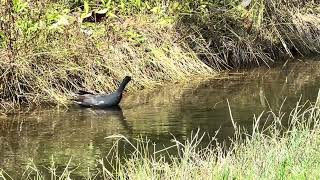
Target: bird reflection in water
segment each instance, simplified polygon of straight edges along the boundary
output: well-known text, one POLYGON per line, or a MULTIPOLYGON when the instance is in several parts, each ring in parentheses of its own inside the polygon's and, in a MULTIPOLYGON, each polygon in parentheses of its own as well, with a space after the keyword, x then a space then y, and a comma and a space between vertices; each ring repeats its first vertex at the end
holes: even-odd
POLYGON ((119 106, 113 106, 115 107, 101 108, 103 109, 99 108, 95 109, 96 108, 81 108, 77 110, 82 114, 78 117, 80 117, 80 120, 86 120, 90 119, 91 123, 91 125, 92 127, 95 122, 99 123, 100 120, 106 121, 115 119, 119 121, 121 126, 122 126, 127 133, 131 135, 132 133, 132 127, 128 122, 126 118, 123 113, 122 108, 119 106))

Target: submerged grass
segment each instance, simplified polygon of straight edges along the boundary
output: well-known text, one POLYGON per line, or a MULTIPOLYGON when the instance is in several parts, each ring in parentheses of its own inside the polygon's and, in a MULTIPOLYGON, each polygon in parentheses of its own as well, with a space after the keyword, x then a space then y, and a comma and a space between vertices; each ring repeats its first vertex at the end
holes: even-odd
MULTIPOLYGON (((129 141, 126 137, 119 135, 108 137, 126 141, 134 150, 122 161, 117 148, 121 148, 117 142, 111 150, 109 156, 96 163, 100 168, 95 171, 89 171, 86 177, 82 178, 91 179, 235 179, 316 179, 320 178, 319 170, 320 166, 320 95, 320 90, 316 103, 307 103, 301 104, 299 101, 288 115, 280 111, 263 113, 255 117, 253 122, 252 129, 241 129, 234 121, 235 135, 231 140, 228 146, 224 143, 220 143, 215 137, 211 137, 211 142, 204 147, 202 142, 206 134, 200 134, 198 131, 187 140, 183 142, 173 139, 173 146, 165 148, 160 150, 156 150, 155 145, 147 139, 140 139, 135 142, 129 141), (112 168, 108 168, 108 163, 112 164, 112 168), (176 150, 173 154, 168 150, 176 150)), ((69 167, 70 161, 65 169, 59 173, 55 171, 57 168, 53 166, 45 171, 41 171, 36 165, 28 166, 26 173, 22 174, 22 179, 66 179, 77 177, 76 169, 69 167)), ((12 179, 5 171, 1 171, 2 178, 7 179, 12 179)))

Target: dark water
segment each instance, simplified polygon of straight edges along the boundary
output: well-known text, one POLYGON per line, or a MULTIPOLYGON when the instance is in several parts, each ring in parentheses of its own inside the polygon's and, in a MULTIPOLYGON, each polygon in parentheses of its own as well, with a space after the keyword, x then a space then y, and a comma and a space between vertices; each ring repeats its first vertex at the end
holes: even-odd
POLYGON ((178 85, 174 84, 148 93, 143 91, 134 95, 126 94, 121 105, 122 110, 107 111, 73 108, 66 110, 39 110, 30 113, 5 117, 0 117, 0 167, 15 176, 21 174, 31 159, 39 167, 49 166, 53 157, 56 166, 63 168, 72 157, 71 166, 80 165, 76 172, 80 176, 87 174, 87 168, 94 169, 97 165, 97 161, 106 156, 115 140, 104 138, 114 134, 121 134, 131 139, 146 136, 159 145, 169 145, 173 135, 178 139, 183 140, 190 136, 191 132, 199 128, 203 131, 214 134, 216 130, 220 129, 218 137, 221 141, 234 134, 227 104, 227 98, 232 110, 233 117, 238 124, 249 128, 252 124, 253 114, 259 114, 263 111, 278 110, 286 98, 283 109, 287 110, 294 107, 298 99, 315 101, 320 85, 320 62, 314 61, 306 61, 308 62, 290 63, 269 69, 264 67, 248 71, 237 72, 219 80, 215 79, 195 80, 178 85))

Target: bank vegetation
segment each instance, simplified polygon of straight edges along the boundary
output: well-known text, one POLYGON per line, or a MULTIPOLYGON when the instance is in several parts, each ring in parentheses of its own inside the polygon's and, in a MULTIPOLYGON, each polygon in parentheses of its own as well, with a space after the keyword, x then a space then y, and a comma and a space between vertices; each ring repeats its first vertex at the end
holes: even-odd
POLYGON ((38 1, 16 0, 2 0, 0 4, 0 103, 3 111, 7 111, 21 107, 30 107, 42 104, 67 105, 73 94, 80 89, 103 91, 108 92, 114 90, 125 75, 131 75, 135 81, 129 86, 129 91, 145 88, 151 88, 167 82, 180 81, 187 81, 190 77, 199 76, 209 77, 218 75, 221 70, 261 65, 265 65, 291 57, 317 55, 320 51, 320 15, 319 2, 315 0, 272 1, 260 0, 193 1, 189 0, 178 1, 102 0, 42 0, 38 1))

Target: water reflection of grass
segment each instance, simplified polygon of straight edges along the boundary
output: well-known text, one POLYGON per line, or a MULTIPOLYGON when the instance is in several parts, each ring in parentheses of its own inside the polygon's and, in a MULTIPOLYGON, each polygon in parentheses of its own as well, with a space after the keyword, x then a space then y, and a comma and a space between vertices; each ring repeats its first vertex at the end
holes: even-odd
POLYGON ((84 176, 87 172, 88 168, 96 168, 96 158, 103 156, 101 153, 105 153, 106 149, 112 145, 112 141, 108 142, 103 141, 103 137, 121 132, 123 134, 130 133, 130 125, 124 124, 122 111, 111 112, 107 111, 92 111, 88 109, 72 110, 65 112, 60 112, 47 110, 34 112, 28 116, 15 116, 1 123, 0 133, 2 137, 0 143, 1 150, 0 159, 0 167, 10 171, 13 176, 22 175, 24 167, 30 167, 31 170, 35 163, 39 168, 48 167, 51 163, 52 158, 55 165, 58 169, 56 171, 61 173, 71 157, 72 160, 68 167, 73 168, 77 167, 77 174, 84 176), (33 163, 27 163, 29 158, 33 158, 33 163))
POLYGON ((237 75, 233 75, 228 80, 222 79, 209 79, 198 81, 194 81, 183 84, 173 84, 160 89, 156 89, 152 92, 148 91, 147 93, 142 92, 137 96, 128 96, 124 98, 123 106, 127 117, 132 125, 135 132, 146 132, 156 134, 165 134, 168 132, 180 132, 186 135, 199 125, 204 130, 212 130, 208 125, 208 121, 203 121, 203 126, 201 123, 201 117, 213 117, 210 126, 218 128, 228 123, 231 128, 228 131, 228 135, 233 133, 231 124, 226 117, 228 110, 225 100, 229 99, 236 121, 248 125, 252 125, 252 114, 272 110, 278 110, 282 105, 285 98, 284 111, 289 110, 302 95, 304 101, 308 99, 314 99, 316 94, 316 81, 320 75, 317 71, 320 67, 320 62, 309 61, 308 64, 304 63, 287 63, 285 67, 280 66, 270 69, 266 67, 257 68, 250 71, 242 71, 237 75), (172 127, 165 124, 173 124, 177 118, 182 126, 174 126, 175 130, 169 129, 172 127), (151 118, 145 117, 149 115, 158 114, 151 118), (310 77, 312 73, 313 78, 310 77))
MULTIPOLYGON (((300 179, 319 178, 320 158, 320 153, 319 149, 320 141, 320 90, 318 96, 316 103, 306 106, 298 102, 291 112, 287 119, 282 119, 286 117, 282 112, 271 112, 267 114, 271 123, 264 127, 264 115, 256 116, 252 132, 248 134, 237 126, 236 122, 233 123, 236 132, 230 147, 225 147, 223 143, 216 141, 214 137, 207 147, 198 147, 203 137, 202 133, 197 133, 183 143, 174 139, 175 145, 169 148, 175 148, 177 151, 174 156, 169 154, 166 157, 160 154, 166 154, 167 149, 160 150, 155 151, 147 140, 134 142, 128 140, 123 136, 114 136, 113 138, 123 139, 129 143, 134 149, 130 156, 127 156, 125 162, 120 162, 118 154, 118 146, 115 146, 113 155, 106 157, 116 163, 113 170, 107 168, 106 161, 97 162, 97 166, 103 167, 93 173, 88 172, 87 179, 235 179, 280 179, 287 178, 300 179), (289 126, 285 126, 281 123, 284 121, 289 122, 289 126)), ((50 179, 68 179, 74 177, 77 171, 73 171, 66 163, 66 168, 58 174, 55 170, 55 168, 47 169, 46 173, 52 174, 50 179)), ((43 179, 45 173, 35 165, 31 165, 22 178, 31 178, 43 179)), ((4 171, 0 171, 0 177, 7 179, 11 179, 4 171)))

